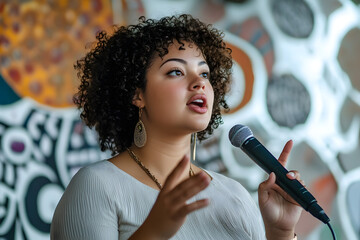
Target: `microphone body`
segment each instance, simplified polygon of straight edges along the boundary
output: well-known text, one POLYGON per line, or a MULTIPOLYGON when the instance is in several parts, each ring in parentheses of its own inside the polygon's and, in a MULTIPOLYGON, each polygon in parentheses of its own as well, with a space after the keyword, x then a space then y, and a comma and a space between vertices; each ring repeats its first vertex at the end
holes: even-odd
POLYGON ((286 175, 288 172, 268 150, 254 137, 251 131, 248 127, 241 125, 236 125, 229 131, 229 138, 231 142, 235 147, 239 147, 258 165, 266 172, 269 174, 274 171, 276 178, 276 184, 278 185, 287 193, 301 206, 307 211, 324 223, 328 223, 330 220, 322 208, 317 203, 317 201, 311 193, 296 179, 289 179, 286 175))

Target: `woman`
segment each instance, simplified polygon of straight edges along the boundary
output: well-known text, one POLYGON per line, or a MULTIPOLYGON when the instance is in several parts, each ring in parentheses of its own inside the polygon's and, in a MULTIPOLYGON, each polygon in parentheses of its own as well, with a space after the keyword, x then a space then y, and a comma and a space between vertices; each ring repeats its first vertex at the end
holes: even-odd
MULTIPOLYGON (((275 184, 275 177, 272 173, 268 180, 259 186, 259 201, 263 222, 257 207, 246 190, 237 182, 219 174, 201 169, 189 162, 191 134, 196 134, 201 141, 221 123, 220 108, 228 109, 224 96, 229 85, 232 63, 230 51, 222 40, 222 33, 188 15, 163 18, 157 21, 140 18, 140 24, 118 28, 111 37, 102 31, 97 37, 97 46, 76 64, 81 82, 75 102, 81 110, 81 117, 89 127, 95 127, 98 133, 102 150, 110 149, 115 156, 110 159, 101 161, 81 169, 72 179, 56 209, 51 228, 51 239, 244 239, 272 239, 293 239, 295 226, 302 210, 282 191, 275 184)), ((279 159, 284 165, 292 145, 289 141, 279 159)), ((292 172, 288 178, 299 178, 298 172, 292 172)))

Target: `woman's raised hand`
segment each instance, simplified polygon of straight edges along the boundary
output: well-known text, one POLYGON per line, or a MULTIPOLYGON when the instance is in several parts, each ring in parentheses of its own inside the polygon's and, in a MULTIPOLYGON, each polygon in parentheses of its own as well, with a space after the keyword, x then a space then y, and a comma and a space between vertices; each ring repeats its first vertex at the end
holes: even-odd
MULTIPOLYGON (((258 193, 260 210, 262 214, 266 230, 267 239, 292 239, 294 236, 294 228, 300 217, 302 209, 292 198, 275 183, 276 177, 274 173, 271 173, 268 179, 259 185, 258 193)), ((278 160, 283 166, 285 166, 293 144, 292 141, 288 141, 285 146, 278 160)), ((298 179, 303 185, 303 181, 300 178, 300 174, 296 171, 290 171, 287 175, 289 179, 298 179)))
POLYGON ((210 182, 209 177, 202 171, 194 176, 180 182, 180 178, 185 171, 189 171, 189 156, 185 156, 174 169, 167 178, 165 183, 154 205, 145 221, 130 239, 151 239, 169 239, 178 231, 185 221, 188 214, 192 212, 207 206, 209 204, 208 199, 203 199, 195 201, 191 203, 187 203, 188 200, 200 192, 208 186, 210 182))

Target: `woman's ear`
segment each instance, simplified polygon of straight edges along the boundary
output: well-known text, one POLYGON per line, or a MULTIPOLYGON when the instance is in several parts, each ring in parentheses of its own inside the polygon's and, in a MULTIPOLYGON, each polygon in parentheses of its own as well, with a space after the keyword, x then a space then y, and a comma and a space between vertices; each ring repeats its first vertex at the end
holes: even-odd
POLYGON ((133 97, 132 103, 139 108, 143 108, 145 105, 143 94, 143 90, 139 88, 138 87, 135 91, 135 93, 133 97))

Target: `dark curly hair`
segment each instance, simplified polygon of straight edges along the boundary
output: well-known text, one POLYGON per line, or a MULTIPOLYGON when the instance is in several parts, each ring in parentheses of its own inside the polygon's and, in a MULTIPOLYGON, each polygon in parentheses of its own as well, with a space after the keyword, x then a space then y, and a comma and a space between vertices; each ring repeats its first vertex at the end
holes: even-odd
POLYGON ((82 112, 80 116, 90 128, 94 127, 98 133, 102 152, 108 148, 114 154, 119 153, 130 147, 133 141, 133 131, 138 120, 138 108, 131 103, 137 87, 146 90, 146 81, 145 74, 156 54, 161 57, 167 55, 169 45, 175 41, 181 43, 185 41, 193 43, 200 49, 210 69, 210 81, 214 90, 214 103, 212 115, 208 127, 197 135, 199 140, 205 139, 209 135, 222 123, 221 108, 228 109, 224 97, 229 87, 232 62, 230 49, 226 47, 223 37, 223 33, 209 25, 205 24, 189 15, 165 17, 159 20, 147 19, 140 17, 138 25, 115 27, 115 31, 110 37, 104 30, 98 34, 96 44, 83 58, 77 61, 74 67, 78 72, 78 76, 81 81, 78 92, 74 95, 74 102, 82 112))

